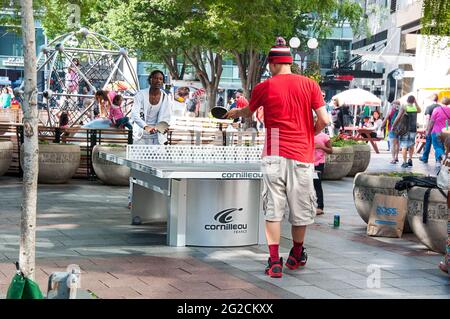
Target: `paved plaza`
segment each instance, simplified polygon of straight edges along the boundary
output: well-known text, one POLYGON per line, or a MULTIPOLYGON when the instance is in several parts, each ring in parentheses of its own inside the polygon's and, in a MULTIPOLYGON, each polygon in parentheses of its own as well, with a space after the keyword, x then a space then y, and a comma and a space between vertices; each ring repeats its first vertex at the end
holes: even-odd
MULTIPOLYGON (((166 224, 158 224, 135 226, 130 225, 130 213, 126 206, 128 187, 114 187, 76 178, 64 185, 39 185, 36 254, 36 280, 46 294, 48 277, 52 272, 65 270, 68 265, 77 264, 82 268, 81 287, 91 291, 100 298, 206 298, 211 299, 244 298, 258 299, 287 298, 441 298, 450 299, 449 279, 436 267, 443 257, 429 250, 417 240, 413 234, 404 234, 402 238, 376 238, 366 236, 366 226, 354 207, 352 193, 352 178, 324 182, 325 215, 317 217, 314 225, 308 228, 305 245, 309 256, 305 269, 293 271, 285 268, 282 279, 274 279, 264 275, 268 249, 266 245, 226 248, 182 247, 166 247, 166 224), (380 287, 373 286, 371 278, 378 270, 381 275, 380 287), (339 228, 332 227, 335 212, 341 215, 341 224, 339 228)), ((15 269, 13 264, 19 256, 19 226, 22 185, 19 177, 1 176, 0 184, 0 296, 4 296, 15 269)), ((372 153, 370 171, 401 170, 400 165, 390 165, 386 146, 381 144, 381 154, 372 153)), ((281 256, 286 259, 291 245, 290 225, 284 222, 280 247, 281 256)), ((434 163, 422 164, 416 157, 412 172, 434 172, 434 163)))

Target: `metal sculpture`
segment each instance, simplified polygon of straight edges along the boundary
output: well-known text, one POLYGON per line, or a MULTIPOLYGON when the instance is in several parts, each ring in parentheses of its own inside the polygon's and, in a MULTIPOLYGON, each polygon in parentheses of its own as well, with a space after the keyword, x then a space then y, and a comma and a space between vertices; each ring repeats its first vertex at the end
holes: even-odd
POLYGON ((127 50, 108 38, 98 33, 90 31, 85 27, 76 32, 71 32, 60 36, 48 44, 41 47, 37 60, 38 84, 38 104, 41 111, 39 120, 44 125, 52 127, 59 125, 59 117, 62 112, 66 112, 69 117, 69 126, 82 125, 98 117, 98 106, 95 100, 95 93, 99 90, 103 90, 119 92, 124 98, 124 106, 127 114, 131 108, 134 94, 139 90, 139 83, 136 73, 128 56, 127 50))

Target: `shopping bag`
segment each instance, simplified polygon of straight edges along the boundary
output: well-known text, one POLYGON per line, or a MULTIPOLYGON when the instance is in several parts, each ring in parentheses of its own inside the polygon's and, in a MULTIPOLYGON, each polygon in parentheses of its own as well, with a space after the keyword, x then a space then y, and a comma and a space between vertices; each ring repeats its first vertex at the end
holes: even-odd
MULTIPOLYGON (((9 287, 7 293, 6 299, 44 299, 43 295, 37 283, 28 278, 27 279, 19 269, 13 278, 9 287)), ((18 268, 18 263, 16 263, 16 268, 18 268)))
POLYGON ((400 238, 402 235, 407 212, 407 198, 403 196, 393 196, 381 194, 375 194, 371 210, 367 227, 367 235, 371 236, 388 237, 395 237, 400 238))

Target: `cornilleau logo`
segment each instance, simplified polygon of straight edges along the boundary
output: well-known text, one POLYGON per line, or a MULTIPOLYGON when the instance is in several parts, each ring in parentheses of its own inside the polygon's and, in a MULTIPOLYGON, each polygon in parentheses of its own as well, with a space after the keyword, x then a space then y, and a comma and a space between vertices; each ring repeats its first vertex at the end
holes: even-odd
POLYGON ((222 230, 231 230, 237 233, 243 233, 247 232, 247 224, 232 224, 233 220, 233 216, 231 214, 235 212, 242 212, 243 208, 230 208, 221 211, 214 215, 214 219, 221 224, 213 224, 205 225, 205 230, 211 231, 222 230))
POLYGON ((214 216, 214 219, 219 222, 225 224, 232 222, 232 217, 230 214, 236 211, 241 211, 244 209, 242 208, 237 209, 235 208, 232 208, 228 209, 221 211, 214 216))

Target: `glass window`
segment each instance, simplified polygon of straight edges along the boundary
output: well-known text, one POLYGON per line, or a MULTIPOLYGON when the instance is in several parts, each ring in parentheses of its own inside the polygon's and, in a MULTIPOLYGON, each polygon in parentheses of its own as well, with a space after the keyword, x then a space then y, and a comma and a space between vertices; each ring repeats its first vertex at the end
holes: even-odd
MULTIPOLYGON (((5 27, 0 27, 0 40, 2 44, 0 47, 0 55, 9 56, 23 56, 23 49, 22 36, 11 30, 5 27)), ((43 29, 39 28, 36 31, 36 50, 38 54, 39 47, 45 43, 45 37, 43 33, 43 29)))

